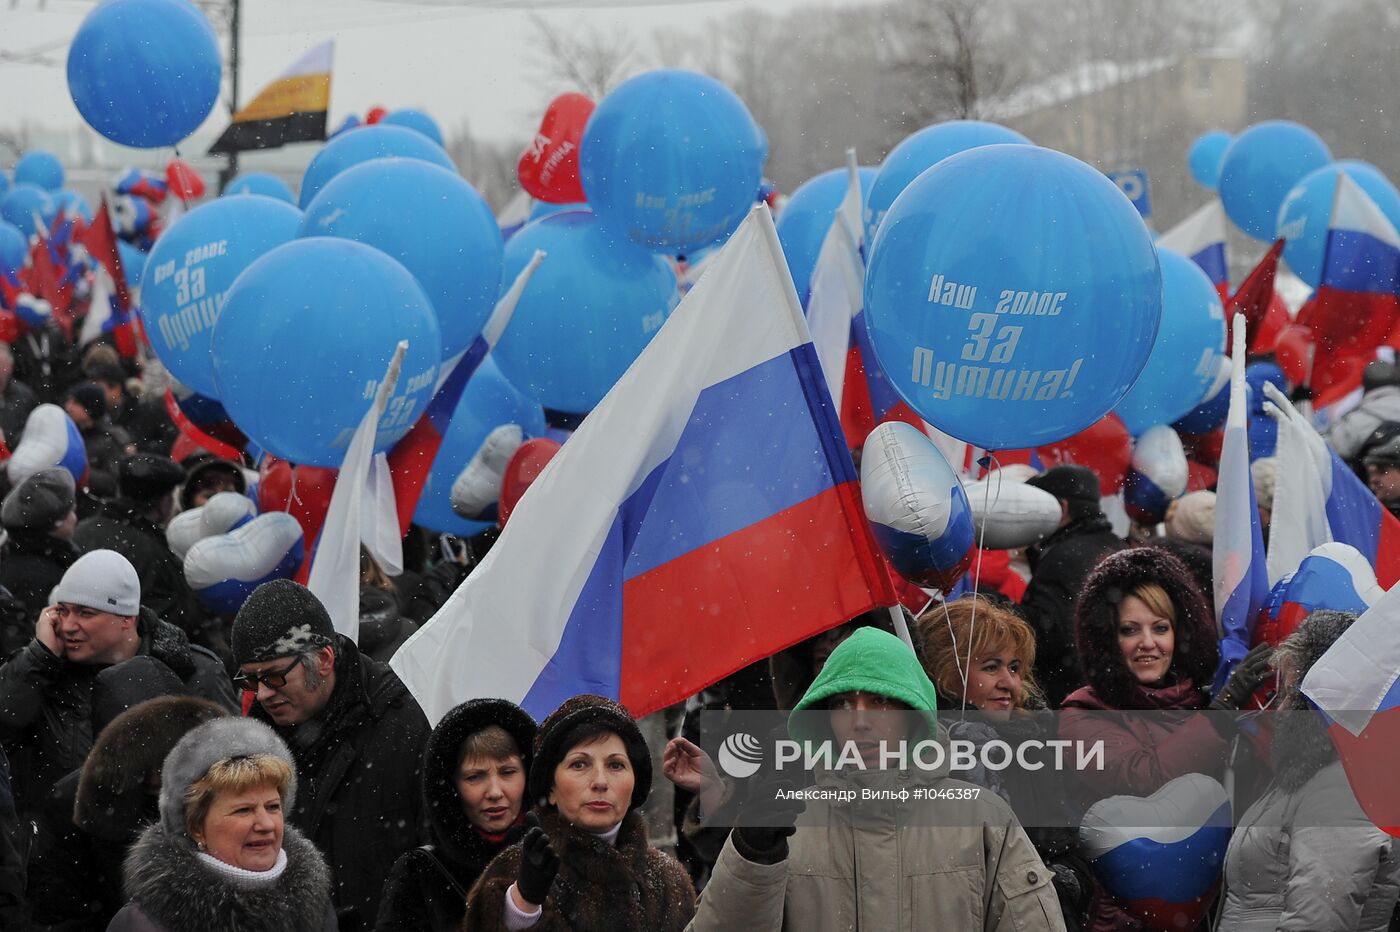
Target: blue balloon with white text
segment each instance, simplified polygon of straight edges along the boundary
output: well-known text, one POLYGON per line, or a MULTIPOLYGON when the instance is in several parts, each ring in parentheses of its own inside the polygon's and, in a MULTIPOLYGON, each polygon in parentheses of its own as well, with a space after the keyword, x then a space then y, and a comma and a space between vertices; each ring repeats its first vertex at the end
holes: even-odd
POLYGON ((617 238, 645 249, 671 255, 688 254, 725 238, 736 229, 752 207, 761 182, 767 142, 746 106, 728 87, 707 76, 685 70, 658 70, 644 73, 621 84, 602 99, 588 121, 580 145, 580 177, 589 204, 603 226, 617 238))
MULTIPOLYGON (((228 289, 253 261, 295 237, 302 213, 284 202, 259 196, 219 198, 199 206, 184 215, 157 240, 145 263, 145 273, 140 279, 143 324, 153 349, 168 369, 181 382, 201 395, 218 398, 209 344, 228 289)), ((139 281, 132 272, 128 279, 139 281)))
POLYGON ((432 396, 438 372, 440 336, 431 303, 414 277, 397 261, 370 246, 334 237, 296 239, 275 248, 244 269, 227 292, 210 342, 217 393, 237 426, 261 448, 296 464, 340 468, 353 435, 371 406, 400 340, 408 343, 400 375, 377 426, 374 450, 387 451, 411 429, 432 396))
POLYGON ((902 398, 924 419, 946 433, 989 450, 1019 449, 1052 443, 1080 432, 1111 411, 1140 375, 1154 341, 1162 311, 1162 277, 1156 252, 1140 215, 1115 184, 1094 168, 1060 152, 1028 145, 992 145, 956 154, 923 173, 895 200, 872 246, 865 284, 865 319, 880 367, 902 398))
POLYGON ((471 185, 454 172, 416 159, 380 159, 356 165, 331 180, 308 205, 299 232, 300 237, 334 236, 366 243, 395 258, 416 277, 434 304, 442 337, 441 356, 444 360, 466 348, 476 338, 494 308, 500 290, 503 247, 502 235, 488 203, 471 185))
POLYGON ((511 321, 493 354, 507 380, 547 408, 580 415, 593 409, 661 327, 679 299, 676 275, 666 260, 639 249, 607 232, 590 211, 571 211, 553 215, 525 226, 506 246, 503 284, 508 288, 539 248, 547 253, 522 294, 511 321))

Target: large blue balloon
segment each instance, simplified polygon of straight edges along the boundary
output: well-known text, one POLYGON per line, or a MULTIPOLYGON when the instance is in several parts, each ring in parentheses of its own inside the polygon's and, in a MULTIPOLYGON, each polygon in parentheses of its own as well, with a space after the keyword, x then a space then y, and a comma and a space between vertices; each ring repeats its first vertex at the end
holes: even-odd
POLYGON ((997 124, 971 120, 955 120, 929 126, 908 136, 893 149, 882 163, 868 196, 865 215, 867 244, 872 243, 878 227, 884 216, 900 193, 923 172, 947 157, 977 147, 998 144, 1030 144, 1030 140, 1018 132, 997 124))
POLYGON ((1229 132, 1214 130, 1203 134, 1194 141, 1188 153, 1188 168, 1194 180, 1207 189, 1213 191, 1217 189, 1225 153, 1234 138, 1229 132))
POLYGON ((656 70, 631 78, 608 94, 590 117, 580 145, 580 176, 589 203, 599 222, 621 239, 655 251, 673 255, 690 253, 727 237, 748 214, 761 183, 767 144, 746 106, 729 88, 707 76, 680 70, 656 70))
POLYGON ((1396 228, 1400 230, 1400 192, 1378 169, 1366 162, 1355 160, 1341 160, 1309 173, 1288 194, 1280 207, 1275 235, 1286 238, 1283 256, 1295 274, 1310 286, 1317 287, 1322 277, 1328 230, 1338 175, 1344 172, 1363 189, 1396 228))
POLYGON ((254 260, 294 238, 302 215, 296 208, 271 198, 251 196, 243 198, 217 198, 187 213, 157 239, 145 267, 141 285, 142 316, 147 334, 155 353, 178 380, 201 395, 218 398, 209 346, 228 288, 254 260))
POLYGON ((546 427, 543 411, 539 404, 511 385, 489 356, 473 375, 466 387, 450 422, 413 516, 414 523, 438 532, 470 537, 491 527, 489 523, 464 519, 453 511, 450 501, 451 489, 457 477, 476 454, 491 431, 505 424, 518 424, 522 429, 525 439, 544 435, 546 427))
POLYGON ((1114 409, 1134 437, 1154 426, 1170 424, 1189 414, 1213 385, 1223 356, 1226 333, 1222 304, 1212 282, 1195 263, 1170 250, 1158 248, 1163 290, 1162 320, 1148 360, 1136 382, 1114 409))
POLYGON ((27 237, 14 225, 6 221, 0 221, 0 276, 13 274, 24 266, 29 249, 27 237))
POLYGON ((71 190, 65 189, 53 193, 54 210, 66 212, 71 217, 80 216, 86 221, 91 221, 94 215, 91 206, 85 198, 71 190))
POLYGON ((441 147, 445 147, 445 141, 439 125, 429 114, 417 109, 406 108, 389 112, 379 121, 380 125, 393 125, 405 127, 418 132, 425 136, 441 147))
POLYGON ((1307 174, 1328 164, 1332 159, 1326 144, 1307 127, 1288 121, 1268 121, 1250 126, 1235 138, 1225 153, 1220 172, 1218 191, 1227 216, 1245 233, 1257 239, 1268 241, 1274 237, 1280 207, 1291 189, 1307 174))
MULTIPOLYGON (((835 213, 846 193, 848 170, 835 169, 816 176, 800 185, 792 194, 778 219, 777 232, 798 294, 805 304, 821 246, 833 221, 835 213)), ((862 199, 869 192, 877 172, 876 168, 859 168, 858 172, 862 189, 862 199)))
POLYGON ((195 131, 211 111, 219 95, 222 77, 221 55, 215 33, 204 15, 188 0, 109 0, 96 6, 83 21, 68 51, 67 77, 70 94, 83 119, 100 134, 117 143, 138 148, 157 148, 175 145, 195 131))
POLYGON ((403 127, 376 125, 360 128, 333 139, 312 159, 305 172, 300 190, 299 204, 304 209, 325 184, 337 175, 356 165, 375 159, 394 157, 417 159, 435 164, 455 172, 456 167, 446 152, 422 134, 403 127))
POLYGON ((254 261, 232 284, 214 330, 211 348, 218 395, 239 428, 262 448, 294 463, 339 468, 354 431, 373 402, 375 393, 400 339, 410 343, 397 385, 378 424, 375 451, 387 450, 410 430, 433 394, 438 368, 440 335, 430 301, 412 275, 395 260, 371 247, 337 237, 292 240, 254 261))
POLYGON ((1162 282, 1156 251, 1136 209, 1106 175, 1057 151, 1024 145, 981 147, 950 157, 922 174, 894 201, 873 244, 864 290, 867 324, 879 365, 896 390, 923 418, 952 436, 991 450, 1019 449, 1055 442, 1083 430, 1113 409, 1140 374, 1154 342, 1162 309, 1162 282))
POLYGON ((63 167, 58 158, 48 151, 35 150, 24 155, 15 166, 14 173, 15 182, 31 184, 52 192, 58 191, 63 185, 65 176, 63 167))
POLYGON ((667 261, 612 238, 589 211, 570 211, 550 216, 524 227, 506 246, 503 281, 508 287, 539 248, 548 253, 525 289, 511 321, 493 354, 507 380, 546 407, 570 413, 585 413, 591 410, 624 372, 664 322, 678 300, 677 277, 667 261))
POLYGON ((262 172, 251 172, 237 175, 223 191, 223 196, 246 194, 254 194, 277 199, 293 205, 297 205, 297 200, 289 185, 276 175, 262 172))
POLYGON ((55 205, 49 192, 32 184, 22 183, 12 187, 0 203, 0 218, 18 228, 24 235, 29 236, 37 233, 36 216, 46 225, 51 222, 55 212, 55 205))
POLYGON ((492 311, 500 290, 503 246, 502 236, 491 209, 482 196, 456 173, 416 159, 383 159, 362 163, 335 177, 320 191, 307 208, 299 236, 333 236, 350 239, 375 247, 398 260, 416 277, 433 303, 442 337, 441 354, 443 360, 466 348, 481 330, 492 311))

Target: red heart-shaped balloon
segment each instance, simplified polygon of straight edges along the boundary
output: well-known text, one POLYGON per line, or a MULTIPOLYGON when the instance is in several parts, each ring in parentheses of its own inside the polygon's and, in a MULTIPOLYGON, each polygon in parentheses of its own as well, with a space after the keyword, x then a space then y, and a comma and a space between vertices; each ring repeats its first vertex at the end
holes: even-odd
POLYGON ((523 188, 535 199, 552 203, 578 203, 586 200, 579 176, 579 147, 586 124, 595 107, 594 101, 579 93, 566 93, 555 98, 548 107, 533 141, 521 156, 518 165, 518 176, 523 188))
POLYGON ((1121 489, 1131 462, 1132 450, 1132 437, 1117 415, 1110 413, 1079 433, 1058 442, 1037 447, 1037 451, 1046 469, 1060 465, 1077 464, 1090 468, 1099 479, 1101 495, 1111 496, 1121 489))
POLYGON ((291 514, 302 527, 308 555, 325 521, 337 475, 337 469, 295 465, 268 454, 261 465, 258 492, 259 511, 264 512, 281 511, 291 514))

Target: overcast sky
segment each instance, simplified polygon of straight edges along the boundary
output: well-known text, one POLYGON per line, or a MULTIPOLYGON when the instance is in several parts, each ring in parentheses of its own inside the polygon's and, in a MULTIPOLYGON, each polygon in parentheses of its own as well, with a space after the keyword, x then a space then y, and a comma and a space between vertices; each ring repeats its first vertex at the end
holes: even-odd
MULTIPOLYGON (((492 140, 521 139, 533 131, 542 103, 554 93, 541 78, 528 6, 539 6, 531 0, 449 0, 437 5, 380 0, 243 0, 243 102, 306 50, 328 37, 336 40, 330 124, 333 129, 349 112, 362 114, 372 106, 423 108, 434 115, 447 133, 468 120, 475 135, 492 140)), ((67 44, 94 3, 89 0, 0 0, 0 52, 13 53, 54 45, 44 54, 56 64, 45 66, 0 61, 0 128, 15 129, 26 122, 61 128, 81 123, 67 92, 63 66, 67 44)), ((835 5, 839 0, 699 0, 695 2, 636 2, 620 0, 609 5, 583 0, 544 6, 536 11, 566 27, 629 31, 642 48, 658 29, 687 31, 748 7, 774 11, 819 4, 835 5)), ((225 125, 227 113, 220 106, 203 129, 207 133, 225 125)))

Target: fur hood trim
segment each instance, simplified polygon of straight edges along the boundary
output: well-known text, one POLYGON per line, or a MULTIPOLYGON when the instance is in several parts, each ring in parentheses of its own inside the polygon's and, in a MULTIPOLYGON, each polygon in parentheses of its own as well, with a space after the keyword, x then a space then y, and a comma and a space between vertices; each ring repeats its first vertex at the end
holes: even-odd
POLYGON ((1184 564, 1171 554, 1158 548, 1140 547, 1113 553, 1103 559, 1087 579, 1076 610, 1077 647, 1085 676, 1099 698, 1110 708, 1130 709, 1138 707, 1140 686, 1122 658, 1117 639, 1117 611, 1119 603, 1141 585, 1155 582, 1165 590, 1175 609, 1175 645, 1171 668, 1178 682, 1205 689, 1212 680, 1218 660, 1218 643, 1213 620, 1205 600, 1184 564))

